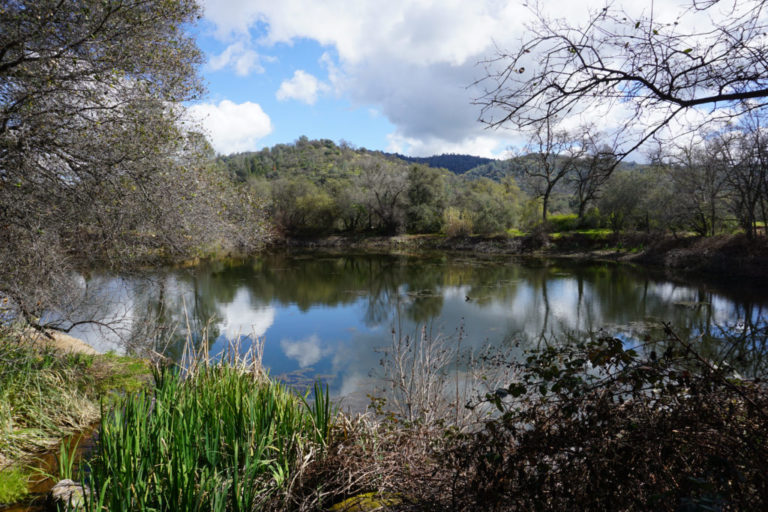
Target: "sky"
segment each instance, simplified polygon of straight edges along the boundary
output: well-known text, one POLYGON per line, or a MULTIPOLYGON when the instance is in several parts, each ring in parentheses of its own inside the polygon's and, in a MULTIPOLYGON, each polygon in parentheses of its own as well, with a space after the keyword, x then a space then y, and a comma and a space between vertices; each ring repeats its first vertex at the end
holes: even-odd
MULTIPOLYGON (((324 138, 361 147, 418 156, 446 153, 464 153, 488 157, 502 157, 522 142, 520 134, 510 130, 489 130, 479 121, 480 107, 472 103, 481 90, 472 84, 484 76, 483 60, 493 57, 499 49, 513 49, 533 16, 522 0, 203 0, 204 17, 192 31, 207 60, 201 69, 209 94, 200 102, 190 106, 190 116, 202 123, 217 153, 253 151, 280 143, 291 143, 304 134, 311 139, 324 138)), ((583 1, 547 0, 545 10, 577 24, 589 15, 583 1)), ((588 0, 597 9, 603 2, 588 0)))

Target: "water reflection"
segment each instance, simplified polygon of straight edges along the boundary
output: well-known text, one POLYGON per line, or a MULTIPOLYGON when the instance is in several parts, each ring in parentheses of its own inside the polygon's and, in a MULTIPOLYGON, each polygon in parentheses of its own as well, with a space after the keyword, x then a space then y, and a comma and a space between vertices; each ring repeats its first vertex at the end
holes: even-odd
MULTIPOLYGON (((729 359, 749 373, 762 364, 768 335, 765 311, 768 295, 762 288, 745 288, 742 284, 678 283, 640 269, 609 264, 576 265, 549 261, 515 261, 508 258, 453 258, 442 255, 422 256, 300 254, 273 254, 252 260, 220 262, 192 269, 159 270, 146 276, 121 277, 95 274, 88 278, 88 287, 103 304, 115 304, 114 315, 135 341, 146 337, 150 324, 176 325, 176 334, 166 353, 179 359, 185 331, 202 332, 204 326, 215 351, 224 346, 225 338, 242 337, 246 347, 254 337, 265 337, 264 361, 273 375, 296 382, 321 375, 328 379, 335 393, 365 390, 381 355, 376 349, 388 345, 394 325, 406 332, 415 332, 423 323, 449 336, 462 327, 466 335, 462 343, 462 350, 477 350, 487 345, 522 347, 602 329, 631 343, 662 338, 662 322, 669 322, 682 338, 698 338, 703 351, 712 357, 729 359)), ((102 334, 80 330, 79 334, 92 342, 102 334)))

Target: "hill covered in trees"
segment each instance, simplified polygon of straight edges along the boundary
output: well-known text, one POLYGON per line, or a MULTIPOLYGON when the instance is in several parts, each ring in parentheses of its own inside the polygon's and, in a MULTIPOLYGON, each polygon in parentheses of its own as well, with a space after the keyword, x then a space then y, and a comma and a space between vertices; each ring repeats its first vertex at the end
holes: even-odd
POLYGON ((447 170, 407 161, 390 154, 337 144, 329 140, 312 140, 302 137, 291 144, 281 144, 256 152, 235 154, 216 158, 217 167, 240 180, 248 193, 266 198, 276 230, 287 235, 372 232, 389 234, 405 232, 420 233, 446 232, 451 234, 476 232, 485 233, 501 232, 516 224, 524 196, 513 180, 466 179, 447 170))
POLYGON ((354 174, 362 159, 366 159, 386 163, 400 161, 395 156, 362 148, 354 148, 344 143, 336 144, 328 139, 310 140, 303 135, 292 144, 280 144, 254 152, 246 152, 217 157, 217 165, 243 181, 255 178, 264 178, 268 180, 299 176, 309 178, 317 182, 325 182, 326 180, 354 174))
POLYGON ((402 160, 413 163, 423 164, 431 167, 442 168, 449 170, 456 174, 462 174, 477 167, 497 162, 497 160, 477 156, 462 154, 443 154, 426 157, 414 157, 397 154, 393 155, 402 160))

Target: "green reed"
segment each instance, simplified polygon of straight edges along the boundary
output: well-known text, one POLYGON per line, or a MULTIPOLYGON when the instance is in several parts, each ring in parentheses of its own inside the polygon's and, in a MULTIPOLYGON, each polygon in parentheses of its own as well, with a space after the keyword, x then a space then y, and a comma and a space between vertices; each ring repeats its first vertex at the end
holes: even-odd
POLYGON ((332 420, 327 391, 315 386, 315 400, 311 405, 286 386, 235 365, 220 363, 199 365, 192 373, 175 368, 165 368, 155 371, 155 389, 126 396, 112 412, 103 411, 96 456, 90 466, 90 485, 96 490, 89 503, 89 510, 114 510, 243 511, 256 509, 289 486, 292 477, 302 464, 303 458, 312 448, 324 446, 332 420))
POLYGON ((62 443, 57 458, 57 463, 58 471, 57 478, 62 479, 72 479, 76 476, 74 471, 75 463, 78 457, 77 452, 79 441, 72 444, 62 443))

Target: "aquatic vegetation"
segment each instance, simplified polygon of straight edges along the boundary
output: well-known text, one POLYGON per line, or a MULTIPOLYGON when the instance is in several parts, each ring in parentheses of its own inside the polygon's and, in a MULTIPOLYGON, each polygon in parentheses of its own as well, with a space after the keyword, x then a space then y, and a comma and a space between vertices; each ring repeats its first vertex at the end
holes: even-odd
POLYGON ((24 498, 27 494, 27 489, 28 481, 30 476, 28 471, 17 467, 0 469, 0 505, 15 502, 24 498))

